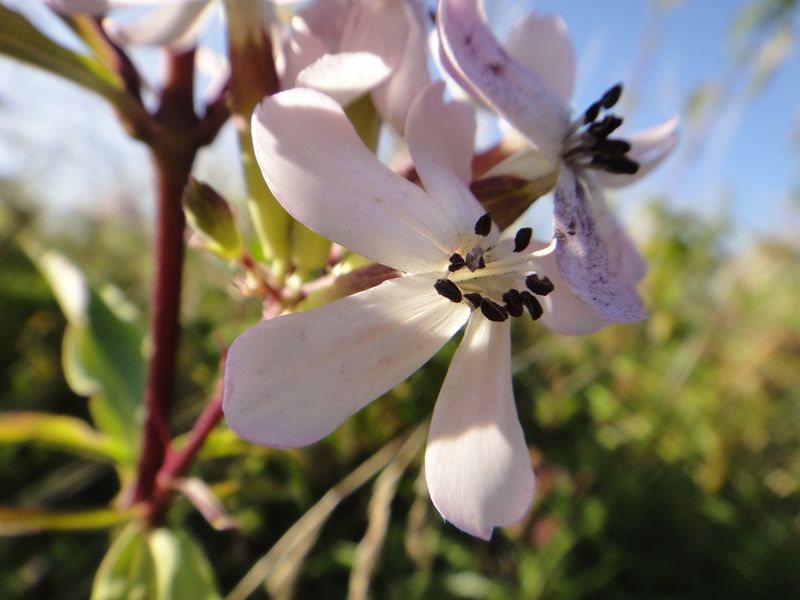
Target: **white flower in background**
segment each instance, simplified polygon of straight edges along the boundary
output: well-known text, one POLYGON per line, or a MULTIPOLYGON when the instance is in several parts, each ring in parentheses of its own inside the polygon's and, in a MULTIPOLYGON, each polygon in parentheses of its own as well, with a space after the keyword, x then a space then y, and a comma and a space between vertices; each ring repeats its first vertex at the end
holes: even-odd
POLYGON ((313 4, 293 18, 277 62, 283 88, 306 87, 321 91, 335 98, 343 107, 369 91, 380 116, 402 134, 408 109, 416 95, 430 82, 428 70, 427 31, 430 20, 420 0, 329 0, 313 4))
POLYGON ((605 204, 603 187, 625 185, 650 171, 670 153, 676 142, 677 119, 673 117, 658 127, 622 139, 609 137, 622 123, 622 118, 608 112, 616 103, 622 91, 620 84, 613 87, 583 113, 573 119, 569 102, 574 86, 575 67, 574 54, 562 19, 531 14, 515 26, 504 49, 490 32, 479 0, 440 0, 437 19, 443 65, 461 87, 496 111, 516 130, 521 149, 490 173, 511 174, 532 179, 556 170, 560 171, 555 191, 554 212, 555 256, 559 271, 576 298, 568 298, 569 290, 559 290, 564 308, 553 316, 558 319, 564 317, 575 326, 571 333, 584 333, 598 329, 609 321, 637 321, 647 316, 635 286, 647 270, 645 263, 605 204))
MULTIPOLYGON (((114 9, 137 8, 149 8, 151 9, 131 20, 121 21, 106 17, 103 22, 104 28, 117 43, 124 45, 163 46, 180 51, 196 45, 198 36, 212 10, 219 5, 219 0, 45 0, 46 4, 56 11, 66 14, 90 14, 100 16, 107 14, 114 9)), ((281 17, 286 17, 288 12, 305 4, 307 0, 234 0, 235 3, 259 4, 264 27, 269 30, 270 26, 281 17)))
POLYGON ((401 271, 405 275, 317 309, 260 322, 243 333, 230 347, 225 373, 224 409, 229 425, 244 438, 269 446, 298 447, 323 439, 352 414, 411 375, 466 324, 464 337, 454 356, 434 410, 425 459, 426 475, 432 501, 447 521, 472 534, 488 539, 494 527, 512 524, 523 517, 533 499, 534 479, 527 447, 515 410, 510 371, 510 317, 543 314, 538 298, 554 288, 542 265, 551 248, 534 251, 530 228, 519 230, 513 239, 498 241, 499 231, 468 188, 475 127, 474 109, 467 104, 442 102, 443 82, 428 86, 411 104, 405 129, 409 148, 425 190, 389 170, 363 145, 336 101, 311 89, 293 89, 265 99, 255 112, 252 127, 257 159, 270 188, 287 212, 312 230, 360 254, 401 271))

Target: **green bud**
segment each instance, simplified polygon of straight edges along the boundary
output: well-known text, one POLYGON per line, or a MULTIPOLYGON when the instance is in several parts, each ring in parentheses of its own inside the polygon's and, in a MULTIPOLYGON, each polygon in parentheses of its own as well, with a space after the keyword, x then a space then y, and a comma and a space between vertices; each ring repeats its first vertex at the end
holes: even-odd
POLYGON ((242 253, 242 238, 236 225, 232 211, 225 199, 210 186, 191 177, 184 192, 183 204, 187 219, 191 226, 203 236, 208 243, 208 249, 226 260, 233 260, 239 258, 242 253))

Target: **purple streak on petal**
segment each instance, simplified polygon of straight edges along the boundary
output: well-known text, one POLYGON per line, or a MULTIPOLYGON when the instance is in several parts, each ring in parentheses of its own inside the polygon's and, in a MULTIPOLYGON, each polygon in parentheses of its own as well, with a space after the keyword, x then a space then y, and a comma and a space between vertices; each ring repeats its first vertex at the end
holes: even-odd
POLYGON ((555 253, 559 271, 575 295, 595 309, 604 319, 614 322, 634 322, 644 319, 646 315, 642 302, 631 280, 623 273, 619 263, 620 249, 612 245, 619 240, 612 232, 613 228, 609 224, 600 187, 591 188, 569 169, 564 167, 555 190, 554 213, 554 232, 557 242, 555 253))

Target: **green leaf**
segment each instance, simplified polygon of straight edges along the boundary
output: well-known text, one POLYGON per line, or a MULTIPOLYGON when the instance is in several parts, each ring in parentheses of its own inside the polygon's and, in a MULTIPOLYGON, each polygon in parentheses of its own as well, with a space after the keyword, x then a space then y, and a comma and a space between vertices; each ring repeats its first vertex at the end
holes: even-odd
POLYGON ((125 457, 126 451, 123 445, 113 438, 97 431, 78 418, 68 416, 29 412, 0 413, 0 444, 34 443, 88 457, 121 462, 125 457))
POLYGON ((99 94, 117 104, 125 102, 126 98, 122 81, 114 72, 92 58, 67 50, 44 35, 20 14, 0 5, 0 53, 43 69, 99 94))
POLYGON ((117 536, 103 560, 96 574, 92 589, 91 600, 158 600, 156 565, 148 543, 148 538, 139 523, 133 523, 127 527, 117 536))
POLYGON ((26 244, 29 253, 47 280, 68 321, 63 343, 62 360, 67 382, 76 393, 90 397, 89 409, 98 428, 123 444, 126 452, 120 459, 122 463, 133 464, 139 441, 139 426, 145 378, 145 364, 142 350, 144 335, 143 329, 136 320, 136 311, 121 298, 121 293, 108 287, 102 292, 90 285, 77 267, 60 254, 50 251, 38 252, 26 244))
POLYGON ((157 587, 159 600, 217 600, 221 597, 214 582, 213 572, 200 547, 183 531, 174 532, 168 529, 164 528, 152 531, 149 536, 149 547, 156 564, 157 587))
POLYGON ((138 511, 134 509, 126 510, 104 509, 69 512, 55 512, 37 509, 15 508, 0 507, 0 536, 28 535, 49 531, 66 531, 89 530, 109 528, 131 520, 138 515, 138 511))

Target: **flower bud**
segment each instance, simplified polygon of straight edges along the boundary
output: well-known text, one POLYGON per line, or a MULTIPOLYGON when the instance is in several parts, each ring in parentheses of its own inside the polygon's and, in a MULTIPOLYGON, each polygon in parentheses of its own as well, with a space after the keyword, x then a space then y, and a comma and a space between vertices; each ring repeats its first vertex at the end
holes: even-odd
POLYGON ((183 200, 184 210, 191 226, 202 235, 208 243, 208 249, 225 259, 232 260, 240 257, 242 250, 242 238, 236 225, 232 211, 225 199, 210 186, 191 177, 184 192, 183 200))

